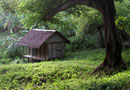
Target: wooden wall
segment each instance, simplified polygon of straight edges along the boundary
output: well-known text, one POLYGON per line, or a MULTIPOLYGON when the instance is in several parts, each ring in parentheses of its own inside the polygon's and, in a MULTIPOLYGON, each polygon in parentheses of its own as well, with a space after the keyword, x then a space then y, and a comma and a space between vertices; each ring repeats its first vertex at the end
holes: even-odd
POLYGON ((31 49, 30 50, 30 55, 32 56, 36 56, 34 57, 40 58, 44 60, 47 60, 56 58, 60 58, 64 57, 65 49, 65 43, 64 42, 60 42, 58 43, 50 43, 42 45, 39 49, 33 49, 35 48, 31 49))
POLYGON ((47 43, 45 43, 38 49, 30 49, 30 55, 40 58, 44 60, 47 60, 56 58, 60 58, 64 57, 65 49, 65 40, 62 38, 61 37, 59 34, 55 34, 51 36, 46 42, 47 43))
POLYGON ((42 59, 47 59, 48 61, 48 46, 49 45, 45 44, 41 46, 39 50, 40 56, 42 59))
POLYGON ((45 44, 43 45, 39 48, 35 49, 37 48, 30 48, 30 55, 33 56, 34 56, 41 59, 46 60, 48 59, 48 46, 49 45, 45 44))
POLYGON ((48 58, 50 59, 55 58, 60 58, 64 57, 65 49, 65 43, 64 42, 60 42, 58 43, 49 43, 48 46, 48 56, 49 54, 48 58))
POLYGON ((64 42, 66 41, 62 38, 61 37, 60 35, 56 33, 57 34, 52 35, 47 41, 46 43, 50 43, 59 42, 64 42))

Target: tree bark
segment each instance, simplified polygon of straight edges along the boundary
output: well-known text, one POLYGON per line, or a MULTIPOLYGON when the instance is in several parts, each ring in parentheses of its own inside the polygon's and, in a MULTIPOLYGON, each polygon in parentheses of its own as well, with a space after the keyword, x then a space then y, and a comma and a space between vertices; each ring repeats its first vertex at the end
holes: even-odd
POLYGON ((121 57, 122 49, 122 43, 121 41, 119 32, 116 30, 115 21, 116 9, 115 11, 114 1, 112 0, 104 0, 104 5, 102 5, 103 7, 103 14, 102 12, 104 20, 103 23, 104 21, 104 26, 105 30, 104 28, 105 36, 105 42, 106 54, 105 59, 102 64, 97 67, 94 72, 106 70, 111 70, 118 69, 125 66, 124 62, 122 60, 122 55, 121 57))

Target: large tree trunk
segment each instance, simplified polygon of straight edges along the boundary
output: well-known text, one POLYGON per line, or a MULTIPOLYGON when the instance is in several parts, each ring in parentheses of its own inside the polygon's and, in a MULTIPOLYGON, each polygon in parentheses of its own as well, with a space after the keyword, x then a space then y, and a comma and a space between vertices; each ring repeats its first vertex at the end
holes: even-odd
POLYGON ((97 67, 95 71, 96 73, 97 71, 110 70, 117 69, 121 67, 124 67, 125 64, 123 63, 121 54, 122 52, 122 44, 119 33, 118 32, 116 29, 115 24, 115 18, 116 12, 114 4, 114 1, 112 0, 104 0, 104 5, 102 5, 103 7, 103 12, 104 24, 105 32, 104 30, 105 34, 105 42, 106 54, 105 59, 102 64, 97 67))
POLYGON ((58 6, 51 11, 53 12, 48 12, 43 18, 43 20, 50 20, 52 19, 52 15, 53 17, 57 12, 66 10, 67 9, 76 5, 86 5, 94 8, 98 10, 102 13, 104 20, 104 25, 105 31, 104 29, 105 35, 105 42, 106 54, 105 59, 101 65, 96 68, 95 72, 97 71, 110 70, 117 69, 121 67, 124 67, 125 65, 122 60, 122 55, 121 57, 122 49, 122 44, 119 33, 118 32, 116 29, 115 24, 115 18, 116 12, 114 4, 114 0, 67 0, 65 3, 58 6))

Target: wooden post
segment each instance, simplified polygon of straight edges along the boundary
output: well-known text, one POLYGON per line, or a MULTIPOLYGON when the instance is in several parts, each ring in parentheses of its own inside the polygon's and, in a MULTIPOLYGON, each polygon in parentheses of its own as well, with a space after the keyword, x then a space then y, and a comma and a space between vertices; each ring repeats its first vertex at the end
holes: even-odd
POLYGON ((28 59, 28 64, 29 62, 29 57, 28 59))

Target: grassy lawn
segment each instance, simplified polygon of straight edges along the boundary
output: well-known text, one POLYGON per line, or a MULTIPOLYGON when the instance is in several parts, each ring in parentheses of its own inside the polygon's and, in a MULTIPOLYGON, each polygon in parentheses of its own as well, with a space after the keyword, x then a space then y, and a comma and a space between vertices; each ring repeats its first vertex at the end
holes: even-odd
MULTIPOLYGON (((3 65, 0 66, 0 90, 44 90, 42 89, 47 90, 123 90, 121 89, 127 90, 130 84, 130 68, 127 69, 127 70, 111 75, 106 75, 102 73, 93 74, 94 69, 103 61, 104 55, 104 49, 96 49, 98 50, 78 51, 80 52, 67 53, 65 58, 62 60, 47 61, 38 63, 15 64, 3 65)), ((130 61, 130 49, 123 51, 123 57, 126 61, 128 64, 130 61)))

